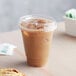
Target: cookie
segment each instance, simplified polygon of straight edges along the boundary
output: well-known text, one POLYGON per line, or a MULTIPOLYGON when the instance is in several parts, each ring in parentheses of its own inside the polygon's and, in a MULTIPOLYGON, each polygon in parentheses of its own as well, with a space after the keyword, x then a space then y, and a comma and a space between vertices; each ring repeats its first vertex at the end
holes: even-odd
POLYGON ((0 69, 0 76, 26 76, 24 74, 19 71, 15 69, 8 68, 6 69, 0 69))

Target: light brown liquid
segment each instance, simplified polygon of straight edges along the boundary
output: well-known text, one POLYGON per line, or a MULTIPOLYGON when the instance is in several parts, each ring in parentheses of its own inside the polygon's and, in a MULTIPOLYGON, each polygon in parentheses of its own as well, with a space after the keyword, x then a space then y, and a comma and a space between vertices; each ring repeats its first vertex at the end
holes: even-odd
MULTIPOLYGON (((40 26, 41 27, 37 28, 38 26, 35 28, 33 29, 40 29, 37 31, 31 31, 23 29, 21 29, 23 38, 24 45, 27 58, 27 61, 28 65, 39 67, 42 66, 47 62, 49 54, 49 51, 51 51, 50 48, 51 50, 51 45, 53 33, 52 31, 44 32, 46 31, 43 31, 39 30, 44 28, 40 26)), ((26 23, 21 25, 24 26, 25 25, 26 27, 27 24, 26 23)), ((30 24, 29 26, 31 26, 30 24)))

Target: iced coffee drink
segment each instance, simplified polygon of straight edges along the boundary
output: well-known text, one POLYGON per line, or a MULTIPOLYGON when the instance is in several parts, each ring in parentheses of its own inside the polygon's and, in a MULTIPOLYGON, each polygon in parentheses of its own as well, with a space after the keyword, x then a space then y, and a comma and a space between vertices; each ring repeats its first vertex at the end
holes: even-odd
POLYGON ((51 19, 47 19, 43 17, 29 16, 25 16, 21 18, 20 22, 20 26, 22 34, 23 40, 25 51, 27 58, 27 64, 31 66, 39 67, 42 66, 47 62, 49 54, 49 51, 51 51, 51 46, 52 42, 53 32, 56 28, 56 26, 55 22, 51 19))

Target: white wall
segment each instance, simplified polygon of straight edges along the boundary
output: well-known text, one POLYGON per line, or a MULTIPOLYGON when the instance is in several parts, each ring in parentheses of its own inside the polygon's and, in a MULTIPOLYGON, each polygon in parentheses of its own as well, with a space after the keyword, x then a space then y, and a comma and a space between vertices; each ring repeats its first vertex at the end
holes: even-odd
POLYGON ((19 17, 24 16, 22 15, 33 14, 42 14, 54 17, 57 21, 61 21, 62 20, 62 16, 63 16, 65 11, 71 8, 75 8, 76 6, 76 0, 0 0, 0 32, 9 31, 13 30, 18 29, 18 23, 19 17))

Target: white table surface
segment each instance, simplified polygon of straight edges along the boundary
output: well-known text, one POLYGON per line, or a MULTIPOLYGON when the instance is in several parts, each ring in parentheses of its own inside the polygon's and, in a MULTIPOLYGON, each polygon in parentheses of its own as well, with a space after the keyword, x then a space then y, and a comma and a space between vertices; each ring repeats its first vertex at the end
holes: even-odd
POLYGON ((52 44, 52 50, 50 52, 49 60, 45 67, 39 68, 38 68, 27 66, 26 62, 26 58, 24 52, 22 40, 21 34, 19 30, 10 32, 2 33, 0 35, 0 43, 6 43, 4 42, 11 43, 17 46, 17 49, 14 50, 14 55, 12 56, 0 56, 0 68, 5 68, 7 67, 12 68, 16 68, 25 73, 26 73, 27 76, 76 76, 76 37, 71 37, 73 36, 66 35, 65 30, 64 23, 59 23, 58 26, 57 30, 54 32, 54 36, 52 44))

